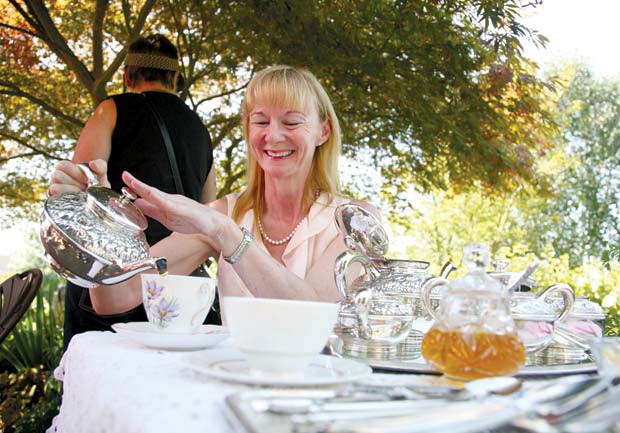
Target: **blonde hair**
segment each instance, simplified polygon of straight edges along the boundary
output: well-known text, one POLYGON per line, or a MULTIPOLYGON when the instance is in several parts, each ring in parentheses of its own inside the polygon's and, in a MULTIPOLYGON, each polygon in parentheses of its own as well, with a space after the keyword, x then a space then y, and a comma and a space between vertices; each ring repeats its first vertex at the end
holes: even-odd
POLYGON ((341 145, 341 133, 339 123, 329 97, 314 75, 307 70, 283 65, 268 67, 256 74, 248 85, 241 108, 244 136, 247 147, 247 186, 236 201, 232 214, 234 220, 238 222, 248 210, 254 209, 255 228, 258 216, 263 214, 264 206, 264 172, 252 154, 249 141, 249 116, 257 100, 297 111, 306 111, 313 103, 317 110, 321 123, 327 120, 331 128, 329 137, 324 143, 316 148, 308 177, 305 183, 302 200, 304 211, 308 212, 315 198, 315 194, 327 192, 329 204, 334 196, 340 194, 338 171, 338 161, 341 145))

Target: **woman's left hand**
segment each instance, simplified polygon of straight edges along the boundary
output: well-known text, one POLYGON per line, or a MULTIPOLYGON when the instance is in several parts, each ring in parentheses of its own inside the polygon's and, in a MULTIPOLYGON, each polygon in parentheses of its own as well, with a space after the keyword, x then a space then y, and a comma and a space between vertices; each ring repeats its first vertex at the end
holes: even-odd
POLYGON ((218 238, 223 215, 216 211, 198 202, 181 195, 165 193, 140 181, 128 172, 124 172, 122 176, 123 181, 141 197, 134 202, 146 215, 158 221, 170 230, 178 233, 191 234, 200 233, 212 238, 218 238))

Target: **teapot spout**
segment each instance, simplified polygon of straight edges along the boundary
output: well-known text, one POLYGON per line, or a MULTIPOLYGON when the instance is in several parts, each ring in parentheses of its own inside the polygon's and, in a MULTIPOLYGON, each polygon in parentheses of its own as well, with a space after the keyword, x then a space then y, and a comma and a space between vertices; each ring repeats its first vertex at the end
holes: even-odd
POLYGON ((163 257, 157 258, 147 258, 147 259, 121 266, 119 270, 119 274, 108 278, 103 281, 103 284, 115 284, 128 279, 143 271, 154 269, 161 275, 164 276, 168 274, 167 269, 167 259, 163 257))

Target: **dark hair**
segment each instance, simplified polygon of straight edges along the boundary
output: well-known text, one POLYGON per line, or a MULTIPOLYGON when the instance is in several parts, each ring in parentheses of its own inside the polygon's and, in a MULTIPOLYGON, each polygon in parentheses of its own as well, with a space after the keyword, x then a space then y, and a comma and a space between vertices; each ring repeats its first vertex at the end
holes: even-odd
MULTIPOLYGON (((160 34, 153 34, 138 39, 131 44, 128 49, 128 53, 156 54, 175 59, 178 59, 178 51, 174 44, 167 38, 160 34)), ((165 86, 171 89, 175 89, 176 85, 175 78, 176 72, 160 69, 132 65, 124 67, 128 78, 131 83, 138 83, 142 81, 159 81, 165 86)))

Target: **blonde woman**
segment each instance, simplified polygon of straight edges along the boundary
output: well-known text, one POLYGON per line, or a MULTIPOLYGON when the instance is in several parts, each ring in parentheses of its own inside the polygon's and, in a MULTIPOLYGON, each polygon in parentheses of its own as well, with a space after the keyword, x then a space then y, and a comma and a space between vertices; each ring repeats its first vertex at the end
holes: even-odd
MULTIPOLYGON (((287 66, 274 66, 259 72, 248 85, 242 107, 244 134, 248 149, 248 185, 242 193, 228 195, 208 205, 202 205, 178 195, 167 194, 145 184, 128 173, 123 173, 123 180, 142 197, 135 202, 145 214, 161 222, 175 233, 151 247, 151 256, 167 256, 170 274, 186 274, 209 257, 218 257, 218 285, 221 296, 247 296, 332 301, 339 299, 333 276, 335 259, 346 247, 334 224, 334 210, 338 205, 352 201, 340 194, 337 169, 341 142, 339 123, 330 100, 322 86, 309 71, 287 66)), ((111 314, 130 309, 142 303, 139 277, 116 286, 90 289, 96 311, 102 314, 111 314)), ((56 169, 62 173, 54 179, 71 178, 73 182, 83 182, 81 171, 70 162, 61 162, 56 169)), ((99 160, 90 163, 92 169, 102 176, 106 170, 106 162, 99 160)), ((356 203, 377 214, 376 209, 364 202, 356 203)))

